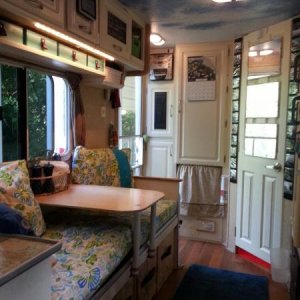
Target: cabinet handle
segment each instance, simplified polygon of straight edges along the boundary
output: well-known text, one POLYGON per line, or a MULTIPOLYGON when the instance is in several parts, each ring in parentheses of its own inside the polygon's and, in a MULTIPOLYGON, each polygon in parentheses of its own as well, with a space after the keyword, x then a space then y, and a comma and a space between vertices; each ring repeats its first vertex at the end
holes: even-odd
POLYGON ((122 52, 123 49, 121 48, 123 47, 113 44, 113 48, 117 51, 122 52))
POLYGON ((88 26, 82 25, 77 26, 79 27, 79 29, 89 34, 91 34, 91 31, 88 26))
POLYGON ((173 116, 173 105, 170 105, 170 118, 174 117, 173 116))
POLYGON ((38 0, 25 0, 25 2, 29 4, 31 6, 42 10, 44 9, 44 5, 38 0))
POLYGON ((46 39, 45 38, 41 38, 41 43, 40 41, 41 49, 44 50, 48 50, 48 48, 46 44, 46 39))
POLYGON ((182 100, 179 100, 178 107, 178 113, 182 113, 182 100))
POLYGON ((78 62, 77 55, 76 51, 72 51, 72 59, 75 63, 77 60, 78 62))
POLYGON ((165 251, 161 256, 161 262, 163 260, 172 254, 172 246, 168 246, 165 251))
POLYGON ((153 267, 145 277, 142 282, 141 285, 142 288, 146 286, 144 285, 148 285, 146 284, 148 283, 154 278, 156 271, 155 267, 154 269, 153 267))

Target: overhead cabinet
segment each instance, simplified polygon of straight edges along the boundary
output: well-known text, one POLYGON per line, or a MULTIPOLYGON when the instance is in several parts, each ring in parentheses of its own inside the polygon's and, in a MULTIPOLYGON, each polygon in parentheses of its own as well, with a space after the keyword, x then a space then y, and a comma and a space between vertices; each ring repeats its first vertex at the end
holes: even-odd
POLYGON ((120 7, 113 2, 104 0, 100 2, 100 45, 119 58, 129 59, 130 49, 130 39, 131 33, 130 16, 126 9, 120 7))
POLYGON ((83 62, 81 55, 82 49, 74 45, 56 38, 49 33, 39 32, 34 23, 38 22, 56 30, 60 33, 64 34, 106 53, 112 55, 121 66, 127 71, 137 71, 144 70, 145 48, 145 24, 138 17, 117 1, 111 0, 67 0, 0 0, 0 18, 3 17, 13 25, 14 23, 34 31, 28 40, 31 47, 42 50, 44 55, 53 54, 70 60, 77 65, 87 65, 97 71, 104 71, 102 58, 93 58, 83 62), (56 40, 60 45, 64 43, 66 47, 70 46, 74 50, 65 49, 64 46, 60 47, 56 47, 56 40), (45 34, 44 41, 41 40, 45 34))
POLYGON ((88 41, 95 46, 99 46, 100 39, 99 20, 99 14, 98 1, 94 1, 94 6, 90 7, 91 11, 89 15, 84 9, 80 9, 76 2, 79 3, 78 1, 74 0, 68 0, 66 4, 67 4, 67 30, 88 41))
POLYGON ((0 8, 8 11, 18 16, 42 22, 46 22, 53 25, 64 28, 65 16, 65 0, 0 0, 0 8))

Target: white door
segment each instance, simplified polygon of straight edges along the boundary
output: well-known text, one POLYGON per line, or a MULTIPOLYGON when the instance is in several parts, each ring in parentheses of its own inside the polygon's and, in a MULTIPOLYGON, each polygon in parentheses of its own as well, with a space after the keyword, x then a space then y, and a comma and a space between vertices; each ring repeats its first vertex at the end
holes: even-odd
POLYGON ((283 201, 283 178, 285 139, 289 69, 290 22, 284 22, 280 24, 261 31, 250 34, 244 40, 243 66, 241 96, 241 103, 238 172, 237 201, 236 245, 241 248, 270 263, 270 249, 281 247, 281 238, 283 201))

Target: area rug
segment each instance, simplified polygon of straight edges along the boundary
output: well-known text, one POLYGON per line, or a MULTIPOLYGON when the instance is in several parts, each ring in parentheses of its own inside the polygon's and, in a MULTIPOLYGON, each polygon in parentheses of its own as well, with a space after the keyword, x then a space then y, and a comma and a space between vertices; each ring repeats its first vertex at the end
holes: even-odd
POLYGON ((180 285, 177 290, 173 300, 268 300, 268 278, 264 276, 260 276, 217 269, 199 265, 191 265, 187 271, 180 285))

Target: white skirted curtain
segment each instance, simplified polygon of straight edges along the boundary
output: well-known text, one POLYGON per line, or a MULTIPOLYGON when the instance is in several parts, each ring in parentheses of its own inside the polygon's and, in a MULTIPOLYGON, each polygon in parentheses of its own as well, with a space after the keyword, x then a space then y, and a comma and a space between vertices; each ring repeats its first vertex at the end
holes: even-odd
POLYGON ((180 184, 179 192, 180 196, 180 214, 188 216, 211 217, 225 217, 225 207, 220 202, 220 187, 222 168, 218 167, 203 166, 197 165, 178 165, 177 171, 177 175, 182 181, 180 184))

